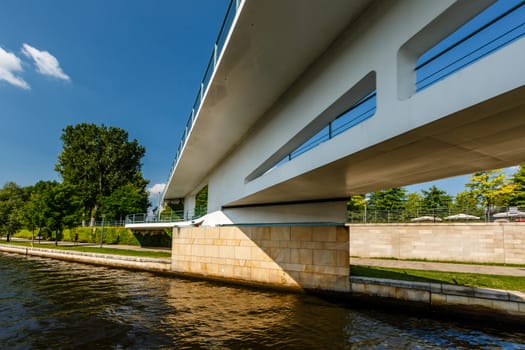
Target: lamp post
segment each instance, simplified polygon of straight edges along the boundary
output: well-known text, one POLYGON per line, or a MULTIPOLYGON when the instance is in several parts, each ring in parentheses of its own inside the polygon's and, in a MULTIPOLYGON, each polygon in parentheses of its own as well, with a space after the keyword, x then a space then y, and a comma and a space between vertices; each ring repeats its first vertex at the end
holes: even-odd
POLYGON ((365 194, 364 203, 364 215, 363 222, 366 223, 367 221, 367 203, 369 200, 370 199, 366 197, 366 196, 365 194))
POLYGON ((159 222, 160 222, 161 214, 161 193, 159 190, 158 195, 158 202, 157 217, 158 215, 157 220, 159 222))
POLYGON ((102 248, 103 244, 104 227, 104 224, 105 214, 102 214, 102 226, 101 231, 100 244, 100 248, 102 248))

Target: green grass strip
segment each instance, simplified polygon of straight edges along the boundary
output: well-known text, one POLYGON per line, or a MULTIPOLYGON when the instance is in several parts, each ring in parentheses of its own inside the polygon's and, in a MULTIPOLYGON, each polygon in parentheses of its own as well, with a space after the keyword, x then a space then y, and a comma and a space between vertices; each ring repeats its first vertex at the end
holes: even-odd
MULTIPOLYGON (((509 267, 514 267, 525 268, 525 264, 520 264, 498 263, 474 262, 459 261, 449 260, 444 260, 422 259, 402 259, 386 257, 375 257, 370 259, 384 260, 393 261, 403 261, 424 262, 447 263, 455 264, 470 265, 496 266, 509 267)), ((355 256, 350 256, 350 258, 356 258, 358 259, 363 257, 355 256)), ((363 259, 369 259, 364 257, 363 259)))
MULTIPOLYGON (((42 244, 37 243, 33 244, 33 248, 40 248, 61 250, 82 252, 86 252, 102 254, 109 254, 127 256, 141 257, 156 258, 171 258, 171 252, 152 251, 144 250, 131 250, 127 249, 113 248, 93 246, 86 246, 80 245, 76 246, 70 245, 60 245, 56 246, 53 244, 42 244)), ((6 244, 29 247, 31 246, 31 242, 0 242, 6 244)))
POLYGON ((525 292, 525 278, 521 277, 494 275, 475 274, 471 273, 448 272, 424 270, 402 269, 389 268, 365 266, 350 265, 350 276, 356 276, 400 280, 416 282, 422 282, 441 283, 464 286, 511 290, 525 292))

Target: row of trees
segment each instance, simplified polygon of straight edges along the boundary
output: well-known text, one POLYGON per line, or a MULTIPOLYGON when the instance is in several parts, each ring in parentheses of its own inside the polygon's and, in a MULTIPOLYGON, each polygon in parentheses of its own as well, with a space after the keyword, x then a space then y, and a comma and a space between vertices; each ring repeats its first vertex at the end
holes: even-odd
MULTIPOLYGON (((13 182, 6 183, 0 191, 0 234, 9 237, 23 227, 49 236, 54 231, 57 238, 63 229, 77 226, 80 222, 84 227, 88 218, 92 227, 95 223, 95 219, 104 217, 108 220, 123 220, 126 215, 132 213, 146 212, 149 205, 146 189, 148 182, 143 177, 141 171, 141 160, 146 150, 135 140, 128 140, 128 133, 122 129, 83 123, 63 129, 62 137, 63 149, 59 156, 55 169, 62 176, 63 182, 49 181, 41 181, 32 186, 22 187, 13 182)), ((443 190, 433 186, 419 193, 409 193, 403 188, 395 188, 352 197, 348 203, 348 210, 353 211, 363 210, 367 205, 370 209, 416 211, 420 208, 440 210, 452 208, 465 213, 474 213, 480 210, 488 216, 496 207, 513 206, 525 206, 525 168, 523 164, 509 180, 501 170, 486 171, 473 174, 465 190, 453 198, 443 190)), ((197 197, 197 207, 205 206, 207 197, 206 186, 197 197)))
POLYGON ((427 190, 423 190, 419 193, 415 192, 409 193, 403 188, 395 188, 374 192, 367 195, 352 196, 348 204, 349 211, 362 211, 366 206, 373 210, 393 211, 402 210, 412 213, 416 213, 423 208, 429 210, 452 210, 456 212, 470 213, 475 214, 480 213, 487 216, 498 208, 510 206, 525 206, 525 166, 521 165, 511 177, 507 178, 501 169, 474 173, 466 185, 466 190, 453 197, 443 190, 433 186, 427 190))
POLYGON ((32 186, 22 187, 13 182, 6 183, 0 191, 0 234, 9 237, 21 228, 25 228, 49 235, 54 231, 57 238, 64 228, 74 227, 80 223, 84 226, 88 218, 92 227, 96 219, 103 217, 109 220, 123 220, 128 213, 146 212, 149 204, 146 188, 147 182, 141 175, 141 160, 146 150, 135 140, 129 141, 127 132, 119 128, 83 123, 65 128, 61 137, 63 148, 55 168, 62 177, 63 182, 49 181, 41 181, 32 186))

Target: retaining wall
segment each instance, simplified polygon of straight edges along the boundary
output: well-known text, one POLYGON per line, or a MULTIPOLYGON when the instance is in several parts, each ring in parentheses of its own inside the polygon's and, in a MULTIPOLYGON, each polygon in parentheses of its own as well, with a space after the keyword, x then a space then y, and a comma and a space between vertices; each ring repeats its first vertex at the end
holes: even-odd
POLYGON ((384 257, 400 259, 423 259, 449 261, 483 262, 517 264, 525 264, 525 223, 478 223, 474 224, 421 223, 417 224, 349 224, 350 240, 350 255, 361 257, 384 257))
POLYGON ((81 252, 76 251, 72 252, 64 250, 51 249, 31 247, 16 246, 4 244, 0 244, 0 250, 6 252, 44 257, 78 262, 132 269, 150 271, 171 272, 171 263, 169 259, 145 258, 127 256, 104 254, 81 252))
POLYGON ((448 308, 456 312, 464 311, 489 314, 495 313, 517 317, 523 321, 525 317, 525 293, 520 292, 450 285, 437 283, 414 282, 362 277, 351 277, 351 293, 375 297, 387 298, 402 301, 407 301, 427 304, 434 308, 448 308))
POLYGON ((281 288, 294 289, 315 289, 347 292, 349 288, 349 277, 348 232, 345 226, 256 226, 221 226, 217 227, 198 227, 174 228, 172 247, 172 271, 227 280, 236 280, 250 283, 263 284, 281 288))

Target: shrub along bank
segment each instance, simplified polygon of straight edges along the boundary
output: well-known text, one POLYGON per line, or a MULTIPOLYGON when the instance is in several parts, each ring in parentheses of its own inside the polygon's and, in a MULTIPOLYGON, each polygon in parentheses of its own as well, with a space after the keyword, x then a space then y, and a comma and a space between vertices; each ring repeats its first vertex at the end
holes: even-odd
MULTIPOLYGON (((123 227, 113 227, 109 226, 104 228, 103 233, 103 242, 106 244, 114 244, 133 245, 147 247, 171 247, 171 231, 167 230, 151 233, 132 232, 132 231, 123 227)), ((58 241, 75 241, 75 236, 78 235, 78 242, 83 243, 100 243, 100 239, 102 234, 102 227, 77 227, 79 228, 65 229, 58 237, 58 241)), ((32 232, 29 230, 21 230, 14 235, 14 237, 32 239, 32 232)), ((50 234, 42 232, 42 239, 49 240, 55 240, 55 233, 50 234)), ((35 230, 35 240, 38 233, 35 230)))

